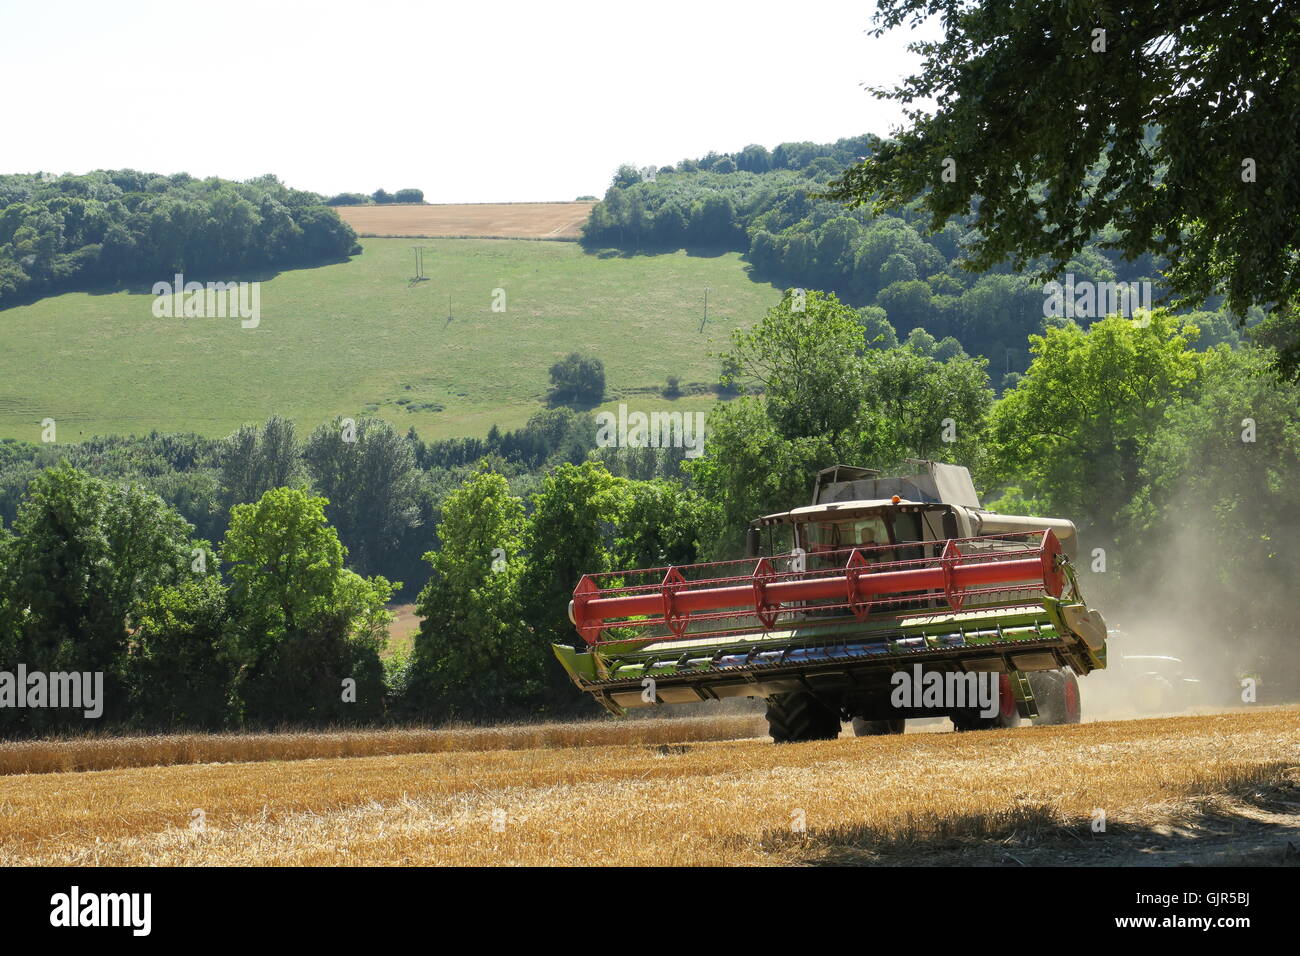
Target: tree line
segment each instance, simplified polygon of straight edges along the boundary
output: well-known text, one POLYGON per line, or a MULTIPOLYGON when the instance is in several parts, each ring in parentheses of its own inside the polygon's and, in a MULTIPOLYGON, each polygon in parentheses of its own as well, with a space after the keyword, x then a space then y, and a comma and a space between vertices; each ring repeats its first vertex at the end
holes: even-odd
POLYGON ((255 270, 310 266, 338 260, 361 251, 353 230, 314 193, 290 189, 271 174, 244 182, 196 178, 183 173, 165 176, 129 170, 98 170, 82 175, 0 174, 0 307, 74 289, 119 287, 132 282, 151 282, 183 273, 194 279, 231 276, 255 270))
POLYGON ((325 204, 331 206, 340 206, 401 203, 419 204, 424 202, 424 194, 422 190, 414 188, 404 188, 391 193, 381 188, 370 194, 351 192, 339 193, 326 200, 325 204))
MULTIPOLYGON (((423 623, 412 650, 386 653, 390 603, 399 583, 353 570, 366 562, 342 544, 332 501, 304 485, 271 487, 250 503, 232 505, 221 541, 204 541, 178 512, 139 484, 94 477, 64 461, 36 475, 22 496, 11 529, 0 525, 0 671, 15 674, 98 673, 103 679, 102 711, 95 726, 143 730, 230 729, 566 714, 589 711, 589 703, 566 691, 554 669, 548 643, 563 639, 568 581, 576 569, 613 559, 633 563, 696 559, 699 497, 669 482, 620 479, 596 462, 564 463, 540 479, 526 511, 494 459, 484 459, 440 504, 436 535, 426 530, 431 577, 418 596, 423 623)), ((0 707, 0 731, 10 736, 86 729, 80 710, 0 707)))
MULTIPOLYGON (((1168 625, 1216 631, 1223 666, 1267 667, 1271 680, 1298 684, 1287 598, 1300 562, 1300 385, 1276 377, 1267 347, 1221 344, 1198 350, 1195 322, 1159 311, 1082 326, 1063 318, 1030 339, 1032 360, 1024 376, 998 398, 983 360, 921 334, 887 347, 832 293, 792 290, 753 329, 737 331, 720 362, 740 396, 714 406, 703 457, 686 460, 671 449, 591 448, 591 417, 567 408, 547 409, 520 431, 427 444, 376 419, 327 422, 299 446, 290 423, 276 418, 217 442, 185 436, 98 440, 32 458, 19 443, 0 443, 5 514, 0 550, 0 668, 102 670, 111 689, 104 720, 127 727, 237 727, 397 720, 510 719, 583 712, 588 707, 552 659, 549 644, 579 642, 566 615, 571 591, 583 573, 737 557, 750 518, 807 503, 813 473, 836 462, 893 468, 912 456, 970 465, 987 507, 1012 513, 1064 516, 1080 524, 1085 592, 1113 618, 1153 610, 1168 625), (388 604, 401 582, 387 573, 399 560, 422 623, 409 651, 385 647, 388 604)), ((58 715, 7 712, 10 734, 50 730, 58 715)))
POLYGON ((562 406, 539 411, 520 429, 502 430, 494 426, 486 437, 422 441, 412 429, 403 434, 386 421, 365 417, 321 424, 303 440, 293 422, 274 415, 260 426, 246 425, 222 440, 182 433, 97 437, 75 444, 53 446, 0 439, 0 523, 14 524, 23 498, 40 475, 63 461, 88 475, 116 484, 130 483, 158 498, 193 528, 196 538, 217 542, 227 533, 232 507, 256 502, 266 491, 279 487, 304 487, 329 499, 327 515, 350 554, 353 569, 411 583, 397 595, 408 598, 417 593, 423 567, 422 554, 437 543, 428 537, 438 520, 439 501, 482 459, 490 458, 518 489, 530 488, 539 470, 562 461, 583 461, 596 443, 592 417, 562 406))

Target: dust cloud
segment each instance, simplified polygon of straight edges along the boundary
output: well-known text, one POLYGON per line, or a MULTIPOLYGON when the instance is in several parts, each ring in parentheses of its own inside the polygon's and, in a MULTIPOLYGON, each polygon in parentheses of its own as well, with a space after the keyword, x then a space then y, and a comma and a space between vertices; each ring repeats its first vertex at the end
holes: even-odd
POLYGON ((1247 493, 1235 498, 1230 516, 1213 512, 1188 489, 1168 512, 1174 519, 1108 551, 1106 572, 1091 570, 1091 550, 1080 551, 1080 587, 1088 603, 1101 611, 1112 631, 1108 643, 1108 666, 1079 680, 1085 719, 1113 719, 1210 712, 1300 701, 1300 515, 1270 515, 1265 522, 1247 493))

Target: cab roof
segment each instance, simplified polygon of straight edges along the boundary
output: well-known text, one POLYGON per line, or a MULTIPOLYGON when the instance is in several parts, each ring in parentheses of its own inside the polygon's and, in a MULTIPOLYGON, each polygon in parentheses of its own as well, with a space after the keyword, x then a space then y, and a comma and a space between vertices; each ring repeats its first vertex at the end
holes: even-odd
POLYGON ((866 511, 884 508, 894 508, 906 511, 918 509, 935 510, 947 509, 951 506, 937 502, 927 502, 903 499, 896 502, 891 498, 863 499, 803 506, 789 511, 763 516, 752 523, 763 526, 793 522, 803 519, 826 515, 842 515, 847 518, 866 511))

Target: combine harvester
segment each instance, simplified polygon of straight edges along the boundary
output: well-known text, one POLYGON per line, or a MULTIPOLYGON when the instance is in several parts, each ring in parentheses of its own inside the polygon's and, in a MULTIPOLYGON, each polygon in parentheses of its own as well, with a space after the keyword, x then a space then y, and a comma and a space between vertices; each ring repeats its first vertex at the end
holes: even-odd
POLYGON ((873 469, 836 466, 817 473, 812 505, 756 519, 750 523, 745 560, 584 575, 575 589, 569 616, 590 650, 555 644, 554 651, 577 685, 619 716, 628 708, 736 697, 765 698, 770 735, 777 743, 834 738, 848 719, 858 736, 901 733, 907 718, 948 716, 958 730, 1016 726, 1022 717, 1045 723, 1078 723, 1081 706, 1076 676, 1106 666, 1106 624, 1082 599, 1071 560, 1077 551, 1076 528, 1069 520, 996 514, 982 509, 966 467, 910 459, 920 470, 906 477, 884 477, 873 469), (966 703, 959 707, 891 700, 896 672, 915 674, 917 664, 950 686, 976 681, 961 674, 999 674, 996 715, 966 703))

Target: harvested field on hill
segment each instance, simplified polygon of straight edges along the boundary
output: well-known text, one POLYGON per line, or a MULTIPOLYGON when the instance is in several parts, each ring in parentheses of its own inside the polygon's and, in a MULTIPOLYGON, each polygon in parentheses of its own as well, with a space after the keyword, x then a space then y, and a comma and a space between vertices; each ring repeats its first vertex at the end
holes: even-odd
POLYGON ((1300 708, 1284 707, 1210 715, 956 734, 925 733, 775 746, 764 739, 676 744, 612 743, 544 749, 459 751, 395 756, 145 768, 0 778, 0 864, 206 865, 221 864, 624 864, 966 863, 1082 863, 1288 862, 1288 840, 1300 839, 1300 736, 1296 731, 1300 708), (1092 826, 1104 810, 1104 832, 1092 826))
POLYGON ((419 630, 420 620, 414 602, 396 605, 389 605, 388 610, 395 616, 388 628, 388 639, 382 656, 388 657, 396 653, 409 653, 413 646, 415 638, 419 630))
POLYGON ((459 237, 576 240, 595 202, 558 202, 554 203, 494 203, 476 204, 335 206, 340 216, 362 236, 401 237, 459 237))

